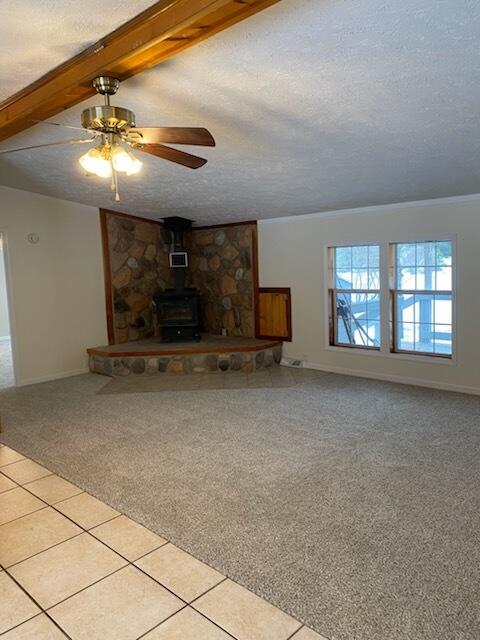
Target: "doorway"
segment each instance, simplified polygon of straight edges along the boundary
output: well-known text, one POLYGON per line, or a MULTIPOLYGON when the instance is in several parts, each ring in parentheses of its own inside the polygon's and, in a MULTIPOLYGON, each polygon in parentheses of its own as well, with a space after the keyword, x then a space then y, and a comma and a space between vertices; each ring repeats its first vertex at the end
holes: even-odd
POLYGON ((4 236, 0 232, 0 389, 15 386, 15 381, 13 363, 11 335, 6 273, 5 244, 4 236))

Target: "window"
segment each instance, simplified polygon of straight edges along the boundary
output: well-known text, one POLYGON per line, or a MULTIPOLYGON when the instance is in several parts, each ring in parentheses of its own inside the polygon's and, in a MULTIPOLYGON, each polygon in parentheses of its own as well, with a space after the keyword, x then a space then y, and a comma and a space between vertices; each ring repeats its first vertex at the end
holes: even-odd
POLYGON ((332 345, 354 347, 368 349, 379 349, 381 341, 380 306, 380 272, 379 261, 380 249, 379 245, 337 246, 330 249, 331 280, 330 295, 330 341, 332 345))
POLYGON ((452 241, 430 241, 413 243, 398 243, 391 245, 393 272, 390 276, 394 286, 391 291, 392 301, 392 351, 452 357, 452 241))
POLYGON ((389 354, 410 354, 433 357, 452 358, 454 350, 454 296, 453 279, 454 261, 453 242, 449 240, 430 240, 423 241, 367 244, 328 247, 329 345, 339 347, 350 347, 389 354))

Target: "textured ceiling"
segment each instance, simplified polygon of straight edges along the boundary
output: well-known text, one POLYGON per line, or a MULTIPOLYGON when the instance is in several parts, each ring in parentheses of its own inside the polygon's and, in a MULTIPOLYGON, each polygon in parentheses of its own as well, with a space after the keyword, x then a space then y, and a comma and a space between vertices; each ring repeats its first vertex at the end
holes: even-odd
POLYGON ((69 0, 0 0, 1 15, 0 30, 0 49, 2 54, 0 62, 0 101, 10 96, 66 60, 75 55, 148 7, 154 4, 155 0, 82 0, 76 3, 69 0))
MULTIPOLYGON (((122 203, 114 207, 106 181, 83 176, 76 160, 84 151, 84 147, 69 147, 18 153, 1 159, 0 183, 86 203, 154 217, 172 214, 189 216, 201 223, 310 213, 318 211, 480 192, 480 3, 476 0, 282 0, 278 4, 164 63, 123 83, 115 103, 134 109, 138 126, 173 125, 207 126, 217 139, 217 147, 200 152, 210 160, 205 167, 195 172, 142 154, 145 165, 140 176, 125 179, 121 185, 122 203)), ((2 143, 3 148, 70 137, 70 131, 39 125, 2 143)), ((68 124, 78 124, 80 109, 99 100, 93 99, 54 118, 68 124)))

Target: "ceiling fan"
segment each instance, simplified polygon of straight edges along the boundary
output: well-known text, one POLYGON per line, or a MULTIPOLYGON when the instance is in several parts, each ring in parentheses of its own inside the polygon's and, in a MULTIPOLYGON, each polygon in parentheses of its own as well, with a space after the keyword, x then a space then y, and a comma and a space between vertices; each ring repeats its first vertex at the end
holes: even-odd
POLYGON ((115 194, 115 200, 119 202, 118 183, 118 173, 132 175, 139 172, 143 163, 135 157, 131 149, 148 153, 157 157, 194 169, 201 168, 208 160, 171 147, 163 144, 211 146, 215 146, 214 138, 207 129, 195 127, 171 127, 139 128, 135 127, 135 114, 127 108, 110 105, 110 96, 116 94, 120 83, 119 79, 108 76, 100 76, 93 80, 94 89, 105 98, 105 105, 86 108, 81 115, 82 128, 47 121, 38 123, 92 132, 91 138, 72 139, 0 151, 0 155, 30 149, 67 144, 81 144, 99 142, 96 146, 79 158, 79 163, 88 174, 111 179, 111 187, 115 194))

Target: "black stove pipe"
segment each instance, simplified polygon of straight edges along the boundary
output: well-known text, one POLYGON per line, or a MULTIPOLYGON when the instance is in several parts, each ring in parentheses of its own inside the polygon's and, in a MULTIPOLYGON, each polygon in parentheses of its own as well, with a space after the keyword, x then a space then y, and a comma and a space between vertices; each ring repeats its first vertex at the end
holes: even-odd
MULTIPOLYGON (((173 241, 173 252, 185 252, 184 241, 184 232, 191 229, 192 225, 192 221, 191 220, 175 216, 164 218, 163 223, 166 229, 167 229, 171 232, 173 241)), ((177 291, 181 291, 185 290, 186 273, 187 271, 186 267, 178 267, 173 268, 174 288, 177 291)))
MULTIPOLYGON (((173 269, 174 282, 174 286, 175 290, 180 291, 185 289, 186 273, 187 269, 182 267, 178 267, 173 269)), ((173 231, 173 240, 174 252, 180 252, 185 251, 183 240, 183 231, 178 229, 173 231)))

